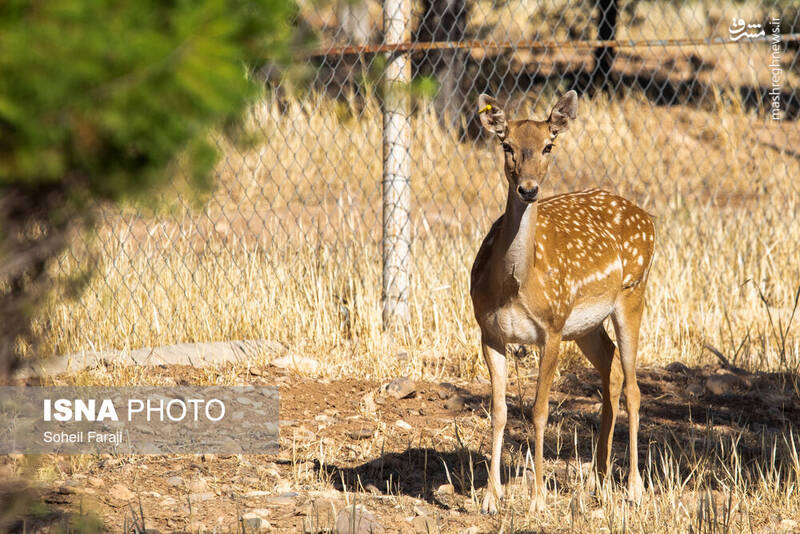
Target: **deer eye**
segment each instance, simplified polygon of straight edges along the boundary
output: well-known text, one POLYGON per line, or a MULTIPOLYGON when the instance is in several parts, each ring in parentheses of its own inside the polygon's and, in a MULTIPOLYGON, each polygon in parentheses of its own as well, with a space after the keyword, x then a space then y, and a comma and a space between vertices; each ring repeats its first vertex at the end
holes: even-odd
POLYGON ((546 154, 550 153, 554 145, 551 142, 544 147, 542 154, 546 154))
POLYGON ((513 151, 511 145, 505 142, 504 142, 500 144, 505 153, 512 153, 513 151))

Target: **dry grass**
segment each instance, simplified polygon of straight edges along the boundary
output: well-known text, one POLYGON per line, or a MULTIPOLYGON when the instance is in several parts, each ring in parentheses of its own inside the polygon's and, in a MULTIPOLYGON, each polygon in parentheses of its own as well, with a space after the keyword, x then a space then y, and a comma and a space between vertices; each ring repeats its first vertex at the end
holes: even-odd
MULTIPOLYGON (((283 109, 268 99, 253 108, 248 127, 261 136, 253 148, 242 151, 221 140, 225 154, 216 191, 200 209, 169 201, 159 217, 142 217, 131 208, 123 214, 109 214, 91 244, 98 252, 97 272, 79 301, 53 301, 40 320, 44 354, 154 346, 183 341, 264 338, 280 341, 292 351, 323 360, 324 375, 384 377, 399 373, 424 376, 483 374, 468 287, 468 270, 483 234, 501 210, 506 188, 496 149, 470 143, 461 144, 438 126, 432 111, 425 106, 413 119, 413 221, 412 322, 406 335, 392 344, 382 335, 380 308, 380 112, 373 101, 364 108, 321 100, 288 103, 283 109), (392 357, 401 348, 412 356, 404 362, 392 357)), ((558 144, 551 176, 543 186, 552 193, 599 185, 634 199, 657 217, 657 254, 648 289, 648 305, 643 324, 640 357, 641 363, 704 362, 710 357, 701 348, 708 342, 749 368, 796 370, 800 359, 797 320, 782 337, 777 324, 788 325, 800 276, 797 258, 800 161, 790 153, 760 143, 765 132, 779 145, 793 126, 771 124, 742 110, 736 100, 718 93, 714 111, 654 107, 633 95, 619 102, 581 101, 578 123, 558 144)), ((68 274, 78 267, 77 253, 62 257, 59 268, 68 274)))

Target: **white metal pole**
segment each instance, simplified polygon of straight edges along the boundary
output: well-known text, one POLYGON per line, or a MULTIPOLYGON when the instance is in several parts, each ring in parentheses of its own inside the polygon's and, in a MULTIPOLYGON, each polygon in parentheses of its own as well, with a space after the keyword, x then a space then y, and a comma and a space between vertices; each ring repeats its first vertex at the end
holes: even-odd
MULTIPOLYGON (((409 320, 409 274, 411 230, 410 221, 410 145, 411 130, 409 113, 408 86, 410 79, 410 65, 408 53, 389 53, 384 90, 383 135, 383 321, 385 329, 406 325, 409 320)), ((385 0, 383 9, 385 42, 389 44, 401 43, 409 39, 410 0, 385 0)))

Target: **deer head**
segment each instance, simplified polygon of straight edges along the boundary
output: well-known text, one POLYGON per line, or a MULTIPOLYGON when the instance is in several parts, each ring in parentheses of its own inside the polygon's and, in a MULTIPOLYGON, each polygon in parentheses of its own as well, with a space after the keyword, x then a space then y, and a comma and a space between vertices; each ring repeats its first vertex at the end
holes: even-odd
POLYGON ((526 119, 508 121, 504 112, 493 97, 483 94, 479 95, 479 113, 482 125, 499 140, 504 152, 505 173, 510 186, 524 203, 532 203, 537 201, 539 192, 539 184, 546 174, 550 164, 550 154, 557 136, 568 128, 569 120, 576 118, 577 106, 577 93, 572 89, 561 97, 551 111, 547 120, 539 121, 526 119))

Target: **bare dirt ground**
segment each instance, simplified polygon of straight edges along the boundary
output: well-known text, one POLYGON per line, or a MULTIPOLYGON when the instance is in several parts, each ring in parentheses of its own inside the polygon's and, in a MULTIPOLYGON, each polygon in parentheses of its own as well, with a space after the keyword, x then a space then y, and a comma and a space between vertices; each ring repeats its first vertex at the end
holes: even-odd
MULTIPOLYGON (((110 532, 119 532, 144 519, 144 527, 162 532, 242 531, 240 517, 249 511, 262 519, 261 527, 278 532, 325 532, 333 528, 336 513, 354 502, 365 506, 387 532, 461 532, 475 525, 473 532, 495 532, 500 528, 499 519, 480 515, 478 508, 486 483, 490 386, 484 381, 460 384, 417 382, 411 397, 397 400, 383 394, 386 384, 358 379, 323 381, 302 378, 271 368, 239 373, 241 383, 276 385, 280 389, 281 452, 274 456, 114 456, 48 457, 40 465, 50 465, 50 475, 36 487, 19 482, 4 486, 4 508, 27 493, 38 497, 45 506, 26 516, 26 530, 56 531, 66 514, 94 514, 110 532)), ((733 462, 741 462, 745 475, 767 455, 775 437, 797 431, 800 415, 797 376, 738 373, 712 367, 694 368, 673 364, 666 368, 640 368, 639 373, 642 396, 640 446, 642 466, 670 447, 682 469, 690 470, 699 460, 730 454, 731 439, 736 444, 733 462)), ((554 385, 545 451, 552 499, 568 498, 575 489, 578 463, 583 464, 583 477, 592 458, 592 438, 599 429, 600 377, 592 368, 562 375, 554 385)), ((524 466, 535 377, 527 376, 518 384, 512 368, 504 473, 510 486, 525 485, 524 466)), ((165 367, 145 368, 144 374, 154 379, 171 375, 180 386, 207 381, 208 369, 165 367)), ((623 408, 615 430, 615 463, 625 463, 627 419, 623 408)), ((25 471, 26 458, 0 456, 0 470, 9 480, 25 471)), ((599 499, 588 494, 586 514, 602 515, 599 499)), ((687 507, 697 506, 698 493, 686 490, 687 507)), ((614 470, 615 482, 623 482, 624 464, 614 470)), ((575 531, 565 523, 546 532, 575 531)))

